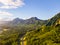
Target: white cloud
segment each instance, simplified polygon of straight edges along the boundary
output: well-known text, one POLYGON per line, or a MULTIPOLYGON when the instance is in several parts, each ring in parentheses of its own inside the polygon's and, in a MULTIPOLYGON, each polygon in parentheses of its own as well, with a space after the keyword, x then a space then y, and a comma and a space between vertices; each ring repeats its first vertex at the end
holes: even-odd
POLYGON ((0 16, 0 21, 9 21, 13 19, 11 18, 1 18, 0 16))
POLYGON ((13 16, 13 14, 9 13, 10 12, 0 11, 0 16, 13 16))
POLYGON ((8 9, 15 8, 22 7, 24 4, 23 0, 14 0, 16 1, 12 0, 0 0, 0 4, 3 6, 0 6, 0 8, 3 8, 8 9))
POLYGON ((12 20, 13 14, 8 12, 2 11, 0 11, 0 21, 5 21, 12 20))
POLYGON ((5 11, 0 11, 0 21, 7 21, 12 20, 13 14, 5 11))

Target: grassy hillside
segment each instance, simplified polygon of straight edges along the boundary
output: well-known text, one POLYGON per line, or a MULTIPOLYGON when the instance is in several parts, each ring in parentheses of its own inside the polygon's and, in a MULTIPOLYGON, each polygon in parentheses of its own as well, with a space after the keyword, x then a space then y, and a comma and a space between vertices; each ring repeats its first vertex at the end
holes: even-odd
POLYGON ((26 34, 26 37, 27 45, 60 45, 60 26, 56 27, 50 26, 43 26, 43 27, 34 31, 32 31, 26 34))
MULTIPOLYGON (((16 19, 14 24, 16 24, 16 25, 4 25, 4 26, 1 26, 2 29, 1 30, 2 33, 0 33, 0 45, 60 45, 60 13, 48 20, 44 20, 44 21, 37 19, 36 17, 34 18, 29 19, 26 21, 27 22, 27 24, 20 24, 20 23, 17 25, 18 22, 23 21, 19 19, 19 20, 17 19, 17 20, 16 19), (28 24, 29 23, 29 24, 28 24)), ((13 21, 14 22, 14 21, 13 21)), ((9 23, 10 24, 10 23, 9 23)))
POLYGON ((48 20, 47 24, 44 26, 38 28, 33 31, 29 32, 26 33, 25 38, 26 36, 27 45, 60 45, 60 13, 56 14, 55 16, 48 20))

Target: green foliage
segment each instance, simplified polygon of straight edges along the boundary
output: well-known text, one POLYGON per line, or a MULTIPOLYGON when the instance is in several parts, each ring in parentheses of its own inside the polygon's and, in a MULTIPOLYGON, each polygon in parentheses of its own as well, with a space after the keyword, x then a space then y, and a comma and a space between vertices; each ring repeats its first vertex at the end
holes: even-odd
MULTIPOLYGON (((40 20, 38 19, 38 20, 35 20, 35 18, 33 18, 33 20, 32 19, 30 19, 27 21, 27 24, 16 24, 16 25, 12 25, 12 24, 6 26, 2 26, 3 32, 0 34, 0 45, 21 45, 21 43, 23 43, 24 41, 28 43, 26 45, 60 45, 60 13, 55 16, 53 18, 50 19, 48 21, 46 20, 44 21, 44 20, 40 20), (9 29, 7 31, 4 31, 4 29, 9 29), (27 38, 24 40, 24 38, 27 38), (30 21, 28 22, 28 21, 30 21), (32 21, 31 20, 32 20, 32 21)), ((20 22, 18 21, 18 22, 20 22)), ((16 22, 17 23, 17 22, 16 22)))
POLYGON ((26 41, 28 42, 27 45, 59 45, 60 43, 60 29, 58 25, 58 27, 46 26, 41 26, 43 27, 34 31, 32 31, 26 34, 26 41))

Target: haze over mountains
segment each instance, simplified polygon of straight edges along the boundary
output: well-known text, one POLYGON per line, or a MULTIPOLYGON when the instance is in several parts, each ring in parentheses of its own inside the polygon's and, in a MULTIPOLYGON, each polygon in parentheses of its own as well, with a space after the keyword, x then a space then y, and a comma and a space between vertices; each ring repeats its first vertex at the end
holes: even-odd
POLYGON ((42 24, 47 21, 43 20, 41 20, 36 17, 31 17, 31 18, 24 20, 25 19, 16 18, 11 21, 0 21, 0 25, 3 24, 11 24, 15 25, 22 24, 34 24, 41 23, 42 24))
POLYGON ((53 17, 51 19, 45 20, 38 19, 37 17, 32 17, 28 19, 24 20, 25 19, 16 18, 10 21, 0 21, 0 25, 4 25, 5 23, 5 25, 10 24, 8 25, 13 25, 26 24, 35 24, 39 25, 37 24, 41 25, 46 24, 47 25, 51 25, 55 23, 60 17, 60 13, 57 14, 53 17))

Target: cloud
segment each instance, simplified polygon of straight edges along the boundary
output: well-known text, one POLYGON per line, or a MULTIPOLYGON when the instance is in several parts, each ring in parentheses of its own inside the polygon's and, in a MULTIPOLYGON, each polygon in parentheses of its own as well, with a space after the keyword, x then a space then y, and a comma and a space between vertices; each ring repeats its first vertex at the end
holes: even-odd
POLYGON ((22 7, 24 4, 23 0, 0 0, 0 4, 1 4, 0 8, 10 9, 15 8, 22 7))
POLYGON ((10 12, 0 11, 0 16, 13 16, 13 14, 9 13, 10 12))
POLYGON ((11 21, 13 19, 11 18, 1 18, 0 16, 0 21, 11 21))
POLYGON ((13 19, 14 15, 11 13, 4 11, 0 11, 0 21, 8 21, 13 19))

